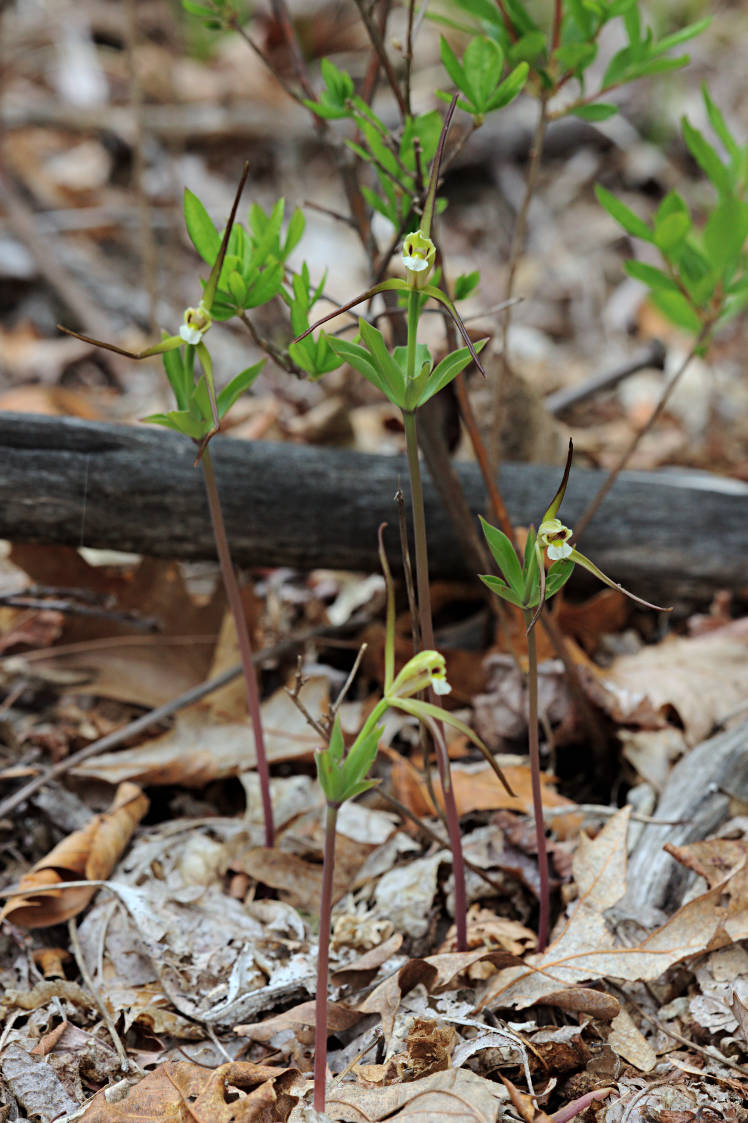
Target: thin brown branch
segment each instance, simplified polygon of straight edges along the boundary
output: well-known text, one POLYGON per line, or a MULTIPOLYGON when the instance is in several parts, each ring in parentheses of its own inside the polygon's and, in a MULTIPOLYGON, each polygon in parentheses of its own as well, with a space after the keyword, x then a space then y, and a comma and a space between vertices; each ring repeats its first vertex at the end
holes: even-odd
POLYGON ((652 428, 661 416, 671 396, 687 368, 708 337, 713 325, 710 320, 703 326, 691 348, 664 389, 658 401, 646 422, 636 433, 616 462, 605 481, 584 512, 575 529, 575 541, 578 542, 595 514, 613 486, 620 473, 624 469, 643 438, 652 428))
MULTIPOLYGON (((525 242, 528 213, 539 175, 548 119, 548 92, 543 92, 540 97, 540 109, 533 140, 523 199, 514 228, 507 267, 507 277, 504 298, 509 301, 513 295, 517 270, 525 242)), ((491 437, 488 453, 493 476, 497 472, 500 460, 500 437, 502 426, 504 385, 506 377, 511 368, 509 358, 508 341, 513 305, 508 305, 502 317, 501 324, 502 349, 495 382, 491 437)))
POLYGON ((408 114, 407 106, 392 65, 386 51, 383 35, 372 18, 371 13, 363 0, 355 0, 358 9, 370 40, 378 56, 380 63, 397 102, 401 117, 404 121, 408 114))

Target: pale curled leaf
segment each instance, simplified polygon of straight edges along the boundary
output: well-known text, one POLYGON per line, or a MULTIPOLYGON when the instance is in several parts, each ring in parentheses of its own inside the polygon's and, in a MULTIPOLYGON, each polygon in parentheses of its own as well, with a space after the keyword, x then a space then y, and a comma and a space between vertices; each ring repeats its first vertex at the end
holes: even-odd
POLYGON ((67 836, 21 880, 19 888, 27 890, 25 896, 9 898, 0 915, 14 923, 30 927, 45 927, 60 923, 79 914, 98 890, 90 885, 72 888, 41 892, 35 890, 80 879, 84 881, 103 880, 109 876, 128 844, 136 826, 148 810, 149 801, 138 786, 132 783, 121 783, 109 811, 94 817, 86 827, 67 836))

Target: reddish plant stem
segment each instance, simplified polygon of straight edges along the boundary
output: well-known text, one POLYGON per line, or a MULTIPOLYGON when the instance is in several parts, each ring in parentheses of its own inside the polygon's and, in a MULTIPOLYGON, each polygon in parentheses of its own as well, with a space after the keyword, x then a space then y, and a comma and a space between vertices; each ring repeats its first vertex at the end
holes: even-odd
POLYGON ((555 0, 554 9, 554 17, 552 35, 552 52, 554 52, 559 48, 560 44, 562 16, 562 0, 555 0))
POLYGON ((514 530, 502 496, 496 483, 495 477, 490 468, 488 456, 469 397, 464 373, 459 373, 455 380, 455 387, 462 420, 466 427, 488 496, 494 516, 499 527, 516 547, 514 530))
POLYGON ((314 1110, 324 1113, 326 1094, 327 1062, 327 1026, 328 1012, 327 1007, 330 935, 337 817, 339 808, 337 804, 328 803, 326 814, 323 871, 320 907, 319 944, 317 974, 317 988, 315 1005, 314 1110))
POLYGON ((270 789, 269 771, 262 727, 258 681, 254 665, 252 647, 240 592, 232 560, 210 450, 206 447, 201 460, 217 552, 225 590, 235 625, 246 691, 248 709, 253 730, 258 773, 263 811, 266 847, 272 848, 274 844, 274 828, 270 789))
MULTIPOLYGON (((550 894, 548 862, 542 801, 541 778, 538 729, 538 674, 537 649, 534 628, 530 628, 527 638, 528 642, 528 682, 529 722, 528 733, 532 792, 538 854, 538 863, 540 884, 538 934, 538 952, 544 952, 548 941, 550 904, 550 894)), ((532 614, 529 610, 525 615, 525 619, 529 624, 532 614)))
MULTIPOLYGON (((419 461, 415 413, 403 411, 411 490, 411 500, 415 547, 416 578, 421 639, 424 650, 434 649, 434 640, 429 581, 425 512, 419 461)), ((440 780, 444 796, 447 824, 453 860, 453 871, 455 886, 455 915, 457 951, 467 950, 465 873, 459 819, 451 778, 450 765, 443 731, 440 727, 435 743, 440 780)), ((431 696, 430 701, 438 704, 438 700, 431 696)))
POLYGON ((612 1087, 593 1090, 576 1099, 557 1111, 551 1118, 554 1123, 567 1123, 587 1108, 592 1104, 603 1100, 614 1094, 616 1090, 612 1087))

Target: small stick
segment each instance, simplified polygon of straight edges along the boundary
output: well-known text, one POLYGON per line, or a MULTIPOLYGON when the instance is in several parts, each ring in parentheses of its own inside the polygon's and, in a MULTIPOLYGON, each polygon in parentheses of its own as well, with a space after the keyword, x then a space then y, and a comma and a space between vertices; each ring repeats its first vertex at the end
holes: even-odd
POLYGON ((713 326, 711 322, 707 322, 702 327, 691 348, 673 375, 645 424, 638 430, 611 470, 607 478, 585 511, 575 528, 575 537, 578 542, 588 525, 646 433, 650 431, 663 412, 672 394, 688 366, 707 338, 713 326))
POLYGON ((660 340, 654 339, 647 351, 637 358, 612 370, 595 375, 576 386, 559 390, 546 396, 543 403, 550 413, 557 417, 562 415, 573 406, 593 396, 602 391, 610 389, 637 372, 651 368, 662 371, 665 363, 666 349, 660 340))
MULTIPOLYGON (((186 692, 86 746, 51 767, 44 773, 36 777, 0 803, 0 819, 12 811, 52 780, 56 779, 86 760, 118 746, 152 727, 231 682, 242 674, 242 664, 237 664, 220 675, 197 685, 186 692)), ((348 621, 342 628, 332 627, 310 629, 253 654, 252 659, 255 664, 284 654, 292 647, 329 632, 334 633, 352 626, 352 621, 348 621)))
POLYGON ((87 966, 79 940, 75 917, 71 917, 68 921, 68 929, 72 951, 81 976, 91 995, 105 1023, 119 1058, 121 1071, 126 1074, 131 1071, 131 1063, 127 1056, 124 1046, 118 1034, 110 1013, 96 986, 87 966))

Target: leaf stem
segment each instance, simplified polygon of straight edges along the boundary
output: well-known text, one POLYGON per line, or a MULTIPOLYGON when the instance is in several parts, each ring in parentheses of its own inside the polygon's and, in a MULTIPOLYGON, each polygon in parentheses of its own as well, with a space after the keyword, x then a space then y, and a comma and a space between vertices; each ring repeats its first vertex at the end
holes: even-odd
POLYGON ((207 445, 201 460, 218 558, 225 590, 234 621, 245 683, 248 709, 253 731, 264 821, 266 847, 272 848, 274 843, 274 827, 270 792, 269 771, 262 727, 258 681, 253 661, 252 645, 228 542, 212 459, 207 445))
POLYGON ((317 986, 315 1006, 314 1110, 323 1113, 325 1108, 327 1065, 327 1028, 328 1012, 327 1007, 330 936, 336 835, 336 827, 339 805, 328 802, 326 810, 323 873, 320 906, 319 946, 317 972, 317 986))

